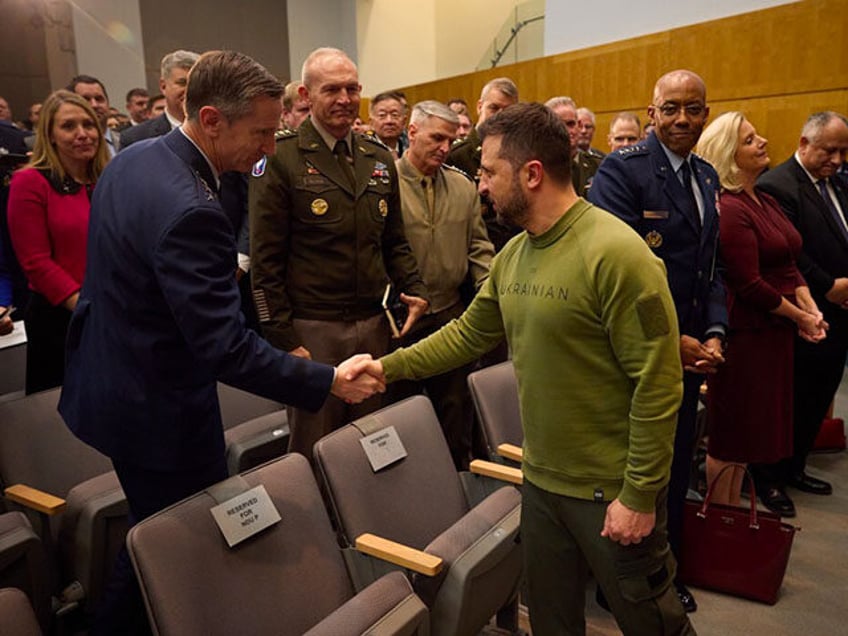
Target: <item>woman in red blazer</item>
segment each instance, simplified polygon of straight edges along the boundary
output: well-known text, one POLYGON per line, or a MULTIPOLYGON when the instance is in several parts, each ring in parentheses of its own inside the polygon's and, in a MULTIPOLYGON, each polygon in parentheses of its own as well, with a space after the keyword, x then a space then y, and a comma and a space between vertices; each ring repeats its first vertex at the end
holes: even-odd
POLYGON ((33 154, 27 166, 13 175, 10 187, 7 216, 12 243, 32 293, 24 314, 27 341, 26 393, 31 393, 61 385, 63 380, 64 342, 71 313, 76 305, 85 270, 87 238, 91 192, 109 157, 97 117, 87 102, 70 91, 60 90, 50 95, 43 104, 33 154))
MULTIPOLYGON (((795 330, 808 341, 817 342, 825 337, 827 327, 796 264, 802 243, 801 238, 773 198, 755 188, 756 179, 768 166, 767 142, 739 112, 728 112, 715 119, 705 130, 698 144, 698 152, 715 167, 720 179, 720 252, 727 292, 729 323, 726 361, 708 381, 709 438, 707 464, 707 480, 712 483, 719 471, 728 464, 769 463, 791 455, 793 434, 792 411, 793 344, 795 330)), ((739 505, 743 470, 731 468, 714 488, 714 502, 739 505)), ((779 497, 781 493, 762 493, 764 499, 771 495, 779 497)))

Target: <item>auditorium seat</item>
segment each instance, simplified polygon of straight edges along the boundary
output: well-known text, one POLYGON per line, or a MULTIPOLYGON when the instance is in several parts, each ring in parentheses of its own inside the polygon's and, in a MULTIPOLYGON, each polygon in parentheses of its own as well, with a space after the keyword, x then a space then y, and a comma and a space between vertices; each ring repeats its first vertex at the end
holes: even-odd
POLYGON ((518 391, 518 385, 512 360, 487 367, 469 374, 468 383, 477 416, 491 460, 520 465, 520 451, 523 441, 523 436, 518 391))
POLYGON ((127 503, 109 459, 75 437, 64 424, 57 410, 60 389, 53 389, 6 402, 0 402, 0 483, 4 490, 8 508, 16 507, 25 512, 44 544, 65 611, 82 602, 91 610, 101 593, 126 533, 127 503))
POLYGON ((218 394, 225 437, 228 471, 230 475, 234 475, 281 456, 287 452, 290 434, 285 405, 241 390, 222 383, 218 383, 218 394))
POLYGON ((365 552, 389 559, 385 542, 400 543, 403 551, 438 558, 440 564, 435 573, 418 568, 412 557, 397 560, 410 574, 415 590, 430 608, 433 633, 442 636, 462 636, 476 634, 498 613, 498 626, 515 631, 517 624, 517 594, 522 565, 518 534, 520 511, 520 493, 511 485, 497 485, 479 504, 471 493, 479 489, 465 486, 478 483, 475 475, 457 473, 432 405, 426 397, 414 396, 358 420, 319 440, 314 447, 315 460, 334 514, 357 585, 363 585, 386 568, 381 561, 361 554, 365 552), (361 443, 366 436, 380 444, 393 426, 407 455, 374 472, 361 443))
MULTIPOLYGON (((32 605, 40 624, 46 631, 50 624, 51 606, 51 592, 52 586, 50 573, 47 566, 47 559, 43 544, 24 514, 20 512, 13 511, 0 514, 0 588, 16 588, 24 592, 32 605)), ((0 629, 0 633, 6 634, 5 629, 0 629)))
POLYGON ((0 623, 2 636, 38 636, 42 633, 33 610, 26 595, 19 589, 7 587, 0 589, 0 623))
POLYGON ((223 428, 227 430, 249 420, 283 409, 284 405, 280 403, 219 382, 217 386, 218 397, 221 411, 223 428))
POLYGON ((226 453, 228 473, 234 475, 240 473, 286 454, 290 435, 286 410, 283 409, 266 414, 241 423, 225 431, 226 453))
POLYGON ((127 542, 154 634, 192 636, 209 636, 239 634, 277 634, 283 636, 357 636, 361 634, 424 636, 428 633, 428 612, 403 576, 398 573, 383 577, 359 593, 355 594, 310 465, 302 455, 292 454, 231 478, 147 518, 130 530, 127 542), (226 543, 209 509, 259 485, 263 485, 282 520, 231 548, 226 543))

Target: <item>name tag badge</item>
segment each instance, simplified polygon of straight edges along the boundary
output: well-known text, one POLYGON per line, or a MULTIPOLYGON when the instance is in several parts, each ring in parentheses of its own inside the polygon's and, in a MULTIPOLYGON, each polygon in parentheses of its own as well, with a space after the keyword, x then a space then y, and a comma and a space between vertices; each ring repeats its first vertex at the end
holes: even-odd
POLYGON ((259 485, 210 509, 212 515, 228 544, 231 548, 250 537, 275 524, 282 519, 263 485, 259 485))
POLYGON ((392 425, 362 438, 360 442, 364 450, 374 472, 394 463, 406 457, 407 453, 396 430, 392 425))
POLYGON ((669 210, 643 210, 643 218, 648 219, 668 219, 669 215, 669 210))

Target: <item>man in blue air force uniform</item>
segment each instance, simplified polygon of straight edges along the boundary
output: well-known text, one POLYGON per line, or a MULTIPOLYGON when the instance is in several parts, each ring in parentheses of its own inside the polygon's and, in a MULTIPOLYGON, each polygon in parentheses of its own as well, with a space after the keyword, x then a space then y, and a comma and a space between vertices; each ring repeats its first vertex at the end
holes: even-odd
MULTIPOLYGON (((716 203, 720 185, 715 170, 706 162, 692 153, 709 114, 703 80, 694 72, 681 70, 669 72, 657 81, 648 113, 657 128, 644 142, 618 150, 607 156, 596 175, 588 197, 591 202, 613 213, 633 227, 664 263, 679 322, 681 358, 685 369, 683 399, 679 414, 669 489, 668 516, 669 542, 676 556, 680 554, 683 503, 687 492, 692 459, 699 389, 705 373, 713 372, 723 360, 722 351, 727 322, 724 286, 717 269, 719 219, 716 203)), ((678 593, 688 612, 697 609, 693 597, 682 584, 677 583, 678 593)))
MULTIPOLYGON (((337 369, 280 352, 244 326, 235 274, 236 248, 233 225, 218 203, 218 176, 227 170, 245 171, 265 153, 272 153, 280 111, 281 83, 247 56, 232 52, 211 52, 201 57, 190 73, 186 99, 187 119, 182 127, 158 139, 140 142, 116 157, 97 185, 92 202, 87 273, 68 334, 65 383, 58 410, 76 435, 111 458, 126 495, 132 524, 185 497, 227 477, 223 432, 215 384, 219 380, 265 397, 314 410, 320 408, 330 393, 354 402, 369 397, 381 386, 364 375, 356 380, 358 357, 342 363, 337 369)), ((144 608, 124 549, 92 634, 131 634, 145 626, 144 608)))

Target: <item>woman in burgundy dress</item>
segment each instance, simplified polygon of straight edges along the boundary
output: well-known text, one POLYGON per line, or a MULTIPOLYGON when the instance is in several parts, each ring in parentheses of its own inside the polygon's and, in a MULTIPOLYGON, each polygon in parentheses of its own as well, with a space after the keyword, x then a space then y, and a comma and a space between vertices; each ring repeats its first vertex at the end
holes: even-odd
MULTIPOLYGON (((825 337, 827 327, 795 263, 802 247, 801 237, 783 213, 775 200, 755 187, 756 179, 768 165, 767 142, 738 111, 720 115, 704 132, 698 146, 699 153, 717 169, 722 189, 720 200, 720 252, 728 294, 729 327, 726 361, 708 381, 709 388, 707 404, 710 425, 706 476, 710 484, 725 465, 773 462, 792 454, 793 427, 792 416, 792 373, 795 330, 808 341, 817 342, 825 337)), ((714 502, 738 505, 744 471, 731 468, 714 488, 714 502)))

